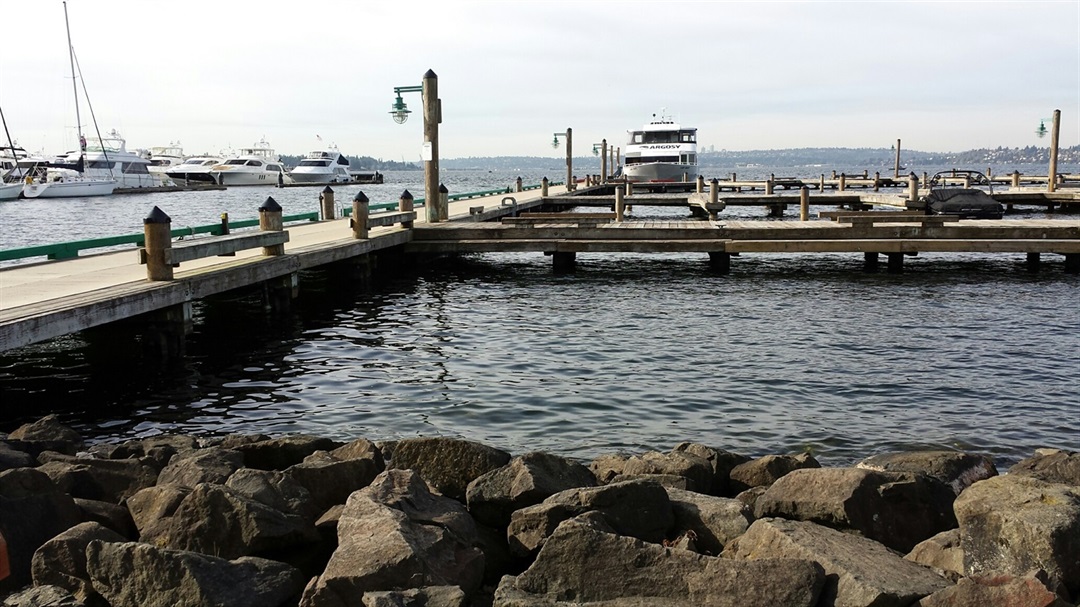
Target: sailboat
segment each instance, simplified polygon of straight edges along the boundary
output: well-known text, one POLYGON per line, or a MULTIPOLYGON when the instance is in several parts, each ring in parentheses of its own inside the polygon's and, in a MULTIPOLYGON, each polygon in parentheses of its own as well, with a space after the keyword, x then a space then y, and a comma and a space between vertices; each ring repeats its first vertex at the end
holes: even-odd
POLYGON ((0 166, 0 200, 12 200, 18 198, 22 191, 23 186, 21 182, 9 182, 9 178, 16 172, 17 166, 16 146, 12 140, 6 124, 6 119, 3 115, 2 109, 0 109, 0 122, 2 122, 9 146, 6 150, 0 149, 2 151, 10 151, 12 161, 10 170, 3 170, 3 166, 0 166))
POLYGON ((63 2, 73 86, 75 97, 76 122, 80 147, 78 159, 73 165, 53 165, 48 169, 44 178, 37 181, 29 177, 21 190, 24 198, 44 198, 81 197, 111 195, 118 184, 117 179, 104 179, 87 177, 84 173, 85 165, 86 140, 82 133, 78 97, 78 86, 76 82, 75 61, 74 51, 71 41, 66 2, 63 2))

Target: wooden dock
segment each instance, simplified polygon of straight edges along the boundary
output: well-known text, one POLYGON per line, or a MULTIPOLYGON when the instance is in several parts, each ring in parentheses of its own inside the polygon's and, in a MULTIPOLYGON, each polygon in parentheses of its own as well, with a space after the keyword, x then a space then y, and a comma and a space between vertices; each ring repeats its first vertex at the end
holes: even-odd
POLYGON ((342 262, 365 262, 371 255, 434 254, 525 251, 550 254, 557 268, 572 267, 577 253, 636 252, 641 253, 706 252, 714 270, 729 271, 732 256, 751 253, 797 254, 830 253, 862 253, 866 264, 873 266, 880 254, 888 257, 889 270, 901 271, 905 255, 933 252, 1020 253, 1034 265, 1042 254, 1064 255, 1066 272, 1080 273, 1080 219, 1013 220, 958 220, 914 213, 843 212, 807 221, 682 220, 670 221, 616 221, 616 213, 534 214, 571 203, 564 186, 538 189, 450 201, 449 221, 428 224, 423 213, 413 221, 412 208, 372 215, 362 221, 369 231, 361 238, 352 217, 265 228, 274 234, 251 232, 183 241, 162 252, 147 238, 146 248, 0 268, 0 352, 136 316, 183 327, 191 318, 190 304, 200 298, 240 288, 260 286, 287 302, 296 289, 300 271, 342 262), (150 267, 168 271, 149 279, 150 267))

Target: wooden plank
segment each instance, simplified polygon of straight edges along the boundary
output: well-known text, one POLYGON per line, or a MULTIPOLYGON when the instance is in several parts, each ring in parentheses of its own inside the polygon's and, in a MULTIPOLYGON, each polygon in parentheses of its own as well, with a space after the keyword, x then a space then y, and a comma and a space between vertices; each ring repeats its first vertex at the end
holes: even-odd
MULTIPOLYGON (((222 255, 248 249, 285 244, 289 239, 289 233, 285 231, 260 231, 249 233, 243 233, 174 243, 170 249, 166 250, 165 263, 170 264, 179 264, 201 258, 222 255)), ((145 263, 145 248, 140 248, 140 263, 145 263)))
POLYGON ((725 249, 730 252, 789 253, 862 252, 903 252, 907 253, 926 252, 975 252, 998 253, 1025 253, 1030 252, 1071 254, 1080 253, 1080 240, 1053 240, 1031 239, 1000 240, 952 239, 829 239, 812 241, 800 240, 732 240, 725 249))
POLYGON ((369 215, 368 222, 368 227, 376 227, 389 226, 409 221, 415 221, 417 216, 416 211, 401 212, 383 213, 373 215, 369 215))

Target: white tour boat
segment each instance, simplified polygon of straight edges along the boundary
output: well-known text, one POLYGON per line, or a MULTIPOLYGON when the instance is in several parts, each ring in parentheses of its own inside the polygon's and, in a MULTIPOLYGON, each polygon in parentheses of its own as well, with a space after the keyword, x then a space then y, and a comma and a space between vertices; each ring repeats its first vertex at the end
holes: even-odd
POLYGON ((266 141, 262 140, 250 148, 242 148, 237 156, 228 158, 222 163, 211 167, 210 174, 216 183, 227 186, 242 185, 277 185, 285 180, 285 171, 279 157, 266 141))
POLYGON ((165 176, 178 186, 184 187, 202 185, 211 185, 217 183, 215 176, 211 175, 211 170, 224 161, 225 156, 208 156, 204 155, 189 157, 180 164, 169 167, 165 170, 165 176))
POLYGON ((336 146, 332 146, 327 150, 319 150, 311 152, 301 160, 298 166, 289 171, 289 175, 294 183, 314 184, 347 183, 352 179, 349 170, 350 164, 348 159, 337 150, 336 146))
POLYGON ((653 119, 640 130, 629 132, 630 137, 625 149, 623 173, 628 181, 637 182, 678 182, 696 179, 697 163, 697 147, 696 128, 684 128, 662 113, 659 118, 654 114, 653 119))

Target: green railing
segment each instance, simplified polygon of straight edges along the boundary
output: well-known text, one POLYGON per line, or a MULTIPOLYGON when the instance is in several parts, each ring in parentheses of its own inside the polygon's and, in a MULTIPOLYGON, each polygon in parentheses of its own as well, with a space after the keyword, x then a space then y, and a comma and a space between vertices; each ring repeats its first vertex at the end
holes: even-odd
MULTIPOLYGON (((85 250, 130 244, 138 247, 144 245, 145 235, 140 233, 126 235, 105 237, 43 245, 0 250, 0 261, 5 261, 43 256, 51 260, 67 259, 78 257, 80 251, 85 250)), ((221 235, 226 233, 226 228, 222 223, 199 226, 176 228, 170 231, 173 238, 181 238, 200 234, 221 235)), ((449 201, 454 201, 501 194, 510 194, 514 190, 507 188, 448 195, 449 201)), ((320 220, 318 211, 282 217, 283 223, 320 220)), ((259 219, 228 221, 227 231, 259 226, 259 219)), ((369 204, 370 211, 398 209, 398 202, 369 204)), ((343 215, 347 217, 351 215, 351 205, 343 208, 343 215)), ((523 186, 524 190, 540 189, 541 185, 523 186)), ((424 199, 414 199, 414 205, 424 206, 424 199)), ((562 185, 562 182, 551 182, 551 186, 562 185)))

